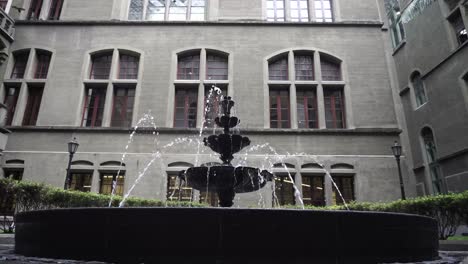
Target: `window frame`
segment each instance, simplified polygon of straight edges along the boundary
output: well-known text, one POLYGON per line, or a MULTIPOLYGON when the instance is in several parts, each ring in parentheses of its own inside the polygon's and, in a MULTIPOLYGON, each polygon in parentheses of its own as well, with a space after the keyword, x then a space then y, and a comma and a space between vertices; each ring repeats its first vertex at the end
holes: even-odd
POLYGON ((430 101, 428 99, 426 88, 420 72, 419 71, 415 71, 411 76, 410 81, 412 89, 413 87, 414 105, 414 109, 418 109, 430 101))
MULTIPOLYGON (((91 55, 90 62, 90 69, 88 77, 92 80, 107 80, 111 79, 112 68, 113 62, 113 51, 104 51, 106 52, 102 52, 96 53, 91 55), (103 78, 96 78, 96 74, 94 71, 97 69, 106 69, 107 75, 107 77, 103 78), (106 61, 98 63, 103 63, 108 64, 108 68, 100 67, 96 67, 97 62, 94 60, 99 59, 103 59, 101 58, 106 58, 106 61)), ((98 76, 104 76, 103 74, 99 73, 98 76)))
POLYGON ((316 87, 302 87, 298 86, 300 87, 296 87, 296 99, 298 102, 301 98, 302 99, 304 108, 300 109, 299 108, 299 104, 296 104, 297 108, 298 116, 297 120, 298 126, 298 128, 303 129, 315 129, 319 128, 318 101, 316 87), (312 101, 313 107, 311 108, 308 107, 309 100, 309 96, 304 95, 303 97, 299 98, 299 94, 300 92, 307 93, 312 93, 313 97, 312 101), (310 117, 309 113, 311 110, 309 109, 314 109, 315 115, 314 114, 315 120, 316 121, 311 121, 311 117, 310 117), (299 120, 299 111, 303 111, 304 113, 304 120, 303 120, 299 120), (310 122, 315 122, 315 125, 312 127, 310 126, 310 122), (300 125, 301 121, 305 124, 303 128, 300 125))
POLYGON ((308 173, 301 173, 302 182, 302 192, 301 192, 304 205, 321 206, 326 206, 326 200, 325 179, 325 175, 321 174, 320 175, 308 173), (316 200, 313 199, 315 191, 313 187, 317 187, 315 188, 318 189, 318 187, 312 185, 313 183, 313 179, 316 178, 320 178, 321 180, 321 196, 319 200, 315 199, 316 200), (309 188, 310 192, 310 199, 309 197, 305 197, 306 191, 305 193, 304 188, 309 188), (308 187, 304 180, 306 178, 310 178, 310 183, 311 183, 308 187))
POLYGON ((13 55, 13 59, 14 61, 12 71, 11 69, 10 79, 25 79, 26 71, 28 65, 30 54, 30 50, 26 50, 28 51, 22 51, 14 52, 13 55), (19 76, 18 72, 18 68, 17 68, 19 63, 21 63, 21 67, 19 69, 23 70, 19 76))
POLYGON ((36 62, 34 76, 35 79, 47 79, 49 71, 52 58, 52 53, 47 51, 41 50, 36 49, 36 62), (43 60, 45 57, 46 61, 43 60))
POLYGON ((270 128, 282 129, 283 128, 290 129, 291 127, 291 118, 290 93, 289 88, 271 86, 269 90, 269 98, 270 122, 270 128), (273 115, 272 109, 276 109, 276 113, 277 117, 276 122, 276 127, 271 127, 272 121, 272 113, 273 115), (283 107, 282 102, 281 104, 282 97, 281 92, 286 92, 287 94, 287 106, 283 107), (282 112, 285 108, 286 109, 288 114, 287 119, 283 118, 282 112), (272 98, 274 98, 276 102, 276 108, 272 108, 272 98), (287 122, 287 123, 286 127, 283 127, 283 122, 287 122), (272 92, 279 92, 273 96, 272 92))
POLYGON ((273 199, 273 207, 275 207, 275 202, 276 202, 281 206, 288 205, 296 205, 296 199, 294 186, 296 183, 296 178, 295 180, 296 173, 294 172, 274 172, 274 179, 275 193, 273 198, 277 200, 273 199), (291 187, 292 191, 291 191, 289 199, 284 196, 289 194, 287 190, 285 190, 284 185, 285 181, 286 182, 291 185, 291 187), (280 187, 279 188, 277 184, 278 180, 281 183, 280 187), (290 175, 293 180, 292 184, 288 181, 290 181, 290 175), (287 203, 290 199, 291 203, 287 203), (279 194, 278 192, 279 189, 279 194))
POLYGON ((451 12, 449 16, 448 15, 447 20, 450 26, 452 34, 453 34, 456 41, 456 47, 458 47, 468 42, 468 31, 467 24, 463 16, 461 7, 460 6, 456 6, 451 12), (461 24, 461 29, 457 29, 457 26, 460 26, 461 24), (457 25, 456 22, 460 22, 457 25), (463 38, 462 40, 462 36, 464 36, 463 38))
POLYGON ((194 87, 180 86, 175 86, 174 103, 174 119, 173 128, 197 128, 198 110, 198 89, 194 87), (177 119, 177 108, 183 108, 177 105, 177 91, 184 91, 183 100, 184 98, 184 106, 183 104, 184 114, 183 119, 177 119), (190 113, 190 109, 195 108, 195 119, 189 119, 190 113), (195 107, 191 107, 190 100, 191 95, 196 99, 191 102, 196 103, 195 107), (178 126, 177 123, 178 120, 183 120, 185 126, 178 126), (191 121, 193 125, 189 125, 191 121))
POLYGON ((181 180, 178 176, 178 172, 170 171, 167 172, 166 189, 166 201, 180 201, 193 202, 195 197, 194 196, 194 189, 190 187, 185 183, 185 187, 183 187, 183 184, 181 180), (187 190, 190 194, 190 198, 187 199, 188 196, 184 196, 184 195, 187 190), (175 185, 173 186, 171 185, 172 181, 175 185), (177 193, 177 198, 173 198, 177 193), (179 191, 182 190, 182 192, 179 191))
POLYGON ((164 13, 162 13, 162 19, 148 19, 148 14, 149 0, 130 0, 129 2, 127 15, 126 19, 130 21, 207 21, 207 0, 203 0, 204 2, 203 8, 204 12, 203 15, 203 19, 192 19, 192 15, 200 13, 193 12, 193 8, 201 7, 199 6, 194 6, 193 3, 201 0, 187 0, 185 8, 186 8, 185 15, 185 19, 181 20, 177 19, 171 19, 170 17, 173 0, 164 0, 164 13), (141 19, 131 19, 130 17, 131 8, 133 1, 141 1, 143 2, 141 14, 137 14, 141 19))
POLYGON ((91 192, 92 186, 93 171, 77 171, 71 170, 70 173, 70 185, 67 189, 77 191, 84 192, 91 192), (78 181, 77 177, 73 177, 76 176, 78 175, 81 176, 89 176, 89 185, 85 186, 84 185, 87 179, 82 179, 85 177, 81 177, 80 181, 78 181), (80 183, 79 185, 76 183, 80 183))
POLYGON ((39 114, 40 108, 42 103, 42 99, 44 90, 44 86, 45 85, 42 84, 38 85, 28 85, 28 94, 22 124, 22 126, 36 126, 37 121, 39 114))
POLYGON ((337 87, 331 86, 333 87, 324 87, 324 95, 325 125, 327 129, 345 129, 346 127, 346 110, 345 106, 344 89, 341 87, 337 87), (326 93, 336 92, 340 92, 340 97, 339 99, 342 112, 341 113, 342 118, 341 119, 342 127, 337 126, 338 122, 335 96, 331 96, 330 107, 331 105, 332 121, 333 127, 328 127, 328 120, 326 116, 327 110, 327 97, 326 93))
POLYGON ((5 124, 6 126, 10 126, 12 125, 15 114, 19 96, 21 88, 21 84, 6 84, 8 83, 4 84, 4 98, 3 102, 7 107, 7 115, 5 124), (13 95, 9 95, 9 90, 11 89, 15 89, 15 91, 13 95), (12 101, 12 104, 11 104, 7 101, 12 101))
POLYGON ((137 80, 139 76, 140 60, 140 59, 139 55, 130 54, 123 52, 119 52, 118 57, 118 70, 117 79, 133 80, 137 80), (133 75, 128 73, 128 69, 133 69, 135 73, 133 75), (131 58, 135 61, 123 60, 121 60, 125 57, 126 58, 131 58), (136 65, 131 65, 132 63, 137 65, 135 66, 137 67, 129 67, 130 64, 130 66, 134 66, 136 65))
POLYGON ((335 184, 332 183, 332 194, 335 198, 331 197, 332 205, 342 205, 344 199, 346 203, 349 203, 353 201, 356 201, 356 180, 355 175, 341 175, 331 174, 332 179, 335 184), (349 189, 351 192, 351 198, 347 197, 344 196, 346 196, 345 191, 343 187, 343 180, 345 179, 351 179, 351 185, 349 189), (337 186, 339 191, 343 196, 343 200, 342 197, 341 197, 338 192, 336 189, 337 186))
POLYGON ((112 103, 112 110, 110 127, 126 127, 128 128, 132 126, 134 110, 135 103, 136 85, 114 85, 112 103), (116 106, 118 102, 118 99, 123 97, 122 106, 120 110, 120 115, 116 112, 116 106), (117 96, 118 90, 125 90, 125 96, 117 96), (133 90, 133 95, 129 95, 129 91, 133 90), (115 119, 116 115, 120 116, 121 119, 115 119), (128 106, 131 99, 131 107, 128 106), (116 122, 120 122, 120 125, 117 125, 116 122), (127 110, 131 108, 130 112, 127 110))
POLYGON ((30 1, 29 6, 28 11, 26 16, 26 20, 39 20, 41 15, 42 10, 43 0, 31 0, 31 3, 30 1))
POLYGON ((446 194, 448 191, 444 176, 441 169, 438 155, 436 139, 432 128, 425 126, 427 127, 422 128, 420 134, 420 138, 421 142, 423 159, 425 163, 426 172, 428 176, 431 183, 431 187, 433 195, 442 194, 446 194), (427 143, 431 143, 430 145, 427 143), (439 186, 438 188, 435 186, 439 186))
POLYGON ((126 171, 124 170, 121 170, 117 171, 99 171, 99 194, 112 194, 116 195, 123 196, 125 192, 125 181, 126 171), (104 186, 104 184, 103 178, 106 176, 112 176, 112 179, 109 185, 107 182, 104 186), (105 186, 108 190, 108 186, 110 186, 110 192, 104 192, 103 190, 105 186))
POLYGON ((81 127, 92 127, 90 128, 97 127, 102 127, 104 124, 104 118, 105 104, 107 93, 107 87, 90 85, 85 87, 85 95, 82 116, 81 123, 81 127), (90 97, 98 96, 98 100, 94 98, 92 110, 91 121, 91 125, 87 126, 85 122, 86 122, 90 119, 84 117, 88 115, 90 107, 88 106, 88 102, 91 101, 90 97), (100 117, 100 124, 96 126, 96 122, 99 120, 98 117, 98 112, 101 107, 102 109, 102 116, 100 117), (92 91, 90 96, 89 91, 90 89, 97 90, 101 90, 96 96, 92 91), (99 106, 102 101, 102 107, 99 106), (101 101, 101 97, 103 98, 101 101))
POLYGON ((63 8, 63 4, 64 0, 50 0, 50 4, 49 9, 47 16, 47 20, 60 20, 60 18, 63 8))
POLYGON ((401 9, 399 2, 400 1, 394 0, 391 4, 388 0, 389 5, 386 9, 386 13, 388 20, 388 24, 389 30, 391 37, 393 49, 396 50, 406 41, 406 35, 402 20, 401 19, 401 9))

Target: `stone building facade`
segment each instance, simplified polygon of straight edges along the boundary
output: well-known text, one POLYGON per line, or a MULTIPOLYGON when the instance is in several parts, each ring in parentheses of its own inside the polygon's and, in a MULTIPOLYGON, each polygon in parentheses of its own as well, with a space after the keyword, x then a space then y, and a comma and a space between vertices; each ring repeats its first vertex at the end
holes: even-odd
POLYGON ((410 174, 415 176, 417 195, 427 195, 450 192, 458 192, 468 189, 468 50, 468 1, 456 0, 429 1, 420 8, 414 8, 415 1, 387 1, 387 9, 390 19, 391 34, 393 45, 392 53, 396 79, 395 88, 402 106, 396 112, 401 113, 403 121, 405 144, 411 151, 406 153, 410 174))
MULTIPOLYGON (((235 114, 241 119, 238 132, 250 137, 252 145, 237 155, 232 165, 246 164, 274 171, 278 177, 275 186, 271 183, 258 192, 236 196, 235 207, 271 207, 278 204, 299 204, 299 197, 307 204, 324 205, 342 203, 332 179, 347 201, 388 201, 400 198, 397 164, 390 148, 399 137, 404 119, 395 110, 399 103, 395 70, 391 57, 390 40, 384 2, 372 0, 175 0, 9 0, 7 11, 15 20, 15 40, 9 48, 9 60, 0 67, 3 78, 0 95, 9 108, 7 128, 12 131, 2 161, 4 175, 63 187, 68 159, 67 142, 76 137, 80 145, 71 165, 72 189, 105 193, 113 192, 163 200, 179 197, 174 175, 179 171, 193 165, 211 164, 220 160, 200 142, 206 134, 219 133, 211 127, 210 114, 204 109, 217 110, 217 96, 213 96, 212 87, 236 100, 235 114), (300 194, 294 195, 293 180, 300 194)), ((416 196, 416 182, 412 172, 415 153, 407 166, 407 156, 403 157, 403 175, 407 195, 416 196)), ((180 196, 184 199, 207 201, 207 195, 185 188, 180 196)))

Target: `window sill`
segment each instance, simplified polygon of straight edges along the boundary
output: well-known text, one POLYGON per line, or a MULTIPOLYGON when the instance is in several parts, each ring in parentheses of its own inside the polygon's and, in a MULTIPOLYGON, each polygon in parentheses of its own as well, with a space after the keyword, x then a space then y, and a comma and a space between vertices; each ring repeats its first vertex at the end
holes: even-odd
POLYGON ((392 56, 396 56, 394 55, 399 52, 406 44, 406 39, 403 39, 399 44, 399 45, 395 47, 393 51, 392 56))
POLYGON ((426 102, 420 105, 415 108, 414 107, 414 111, 417 111, 421 109, 426 105, 428 104, 428 101, 426 101, 426 102))

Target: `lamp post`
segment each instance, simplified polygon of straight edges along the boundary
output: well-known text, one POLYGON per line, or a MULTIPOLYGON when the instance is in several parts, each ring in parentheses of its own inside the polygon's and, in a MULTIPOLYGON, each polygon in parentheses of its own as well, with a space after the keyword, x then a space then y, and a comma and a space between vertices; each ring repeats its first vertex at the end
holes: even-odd
POLYGON ((69 188, 71 184, 71 164, 73 157, 73 156, 77 150, 79 145, 77 141, 76 140, 76 136, 72 141, 68 142, 69 161, 68 164, 66 177, 64 187, 65 190, 69 188))
POLYGON ((404 201, 406 198, 404 189, 404 185, 402 175, 400 162, 400 158, 402 151, 402 147, 403 146, 399 145, 398 141, 395 141, 394 145, 391 148, 397 162, 398 168, 399 177, 401 192, 401 197, 404 201))

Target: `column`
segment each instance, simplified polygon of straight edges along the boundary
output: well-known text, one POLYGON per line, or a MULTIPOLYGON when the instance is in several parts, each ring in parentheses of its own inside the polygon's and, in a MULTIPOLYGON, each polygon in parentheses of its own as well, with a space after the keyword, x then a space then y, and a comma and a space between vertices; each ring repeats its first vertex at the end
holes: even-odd
POLYGON ((320 54, 317 50, 314 53, 314 66, 316 81, 318 82, 317 89, 316 93, 317 93, 318 118, 319 125, 319 129, 325 129, 326 127, 325 110, 324 97, 324 93, 322 83, 321 67, 320 62, 320 54))

